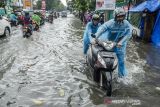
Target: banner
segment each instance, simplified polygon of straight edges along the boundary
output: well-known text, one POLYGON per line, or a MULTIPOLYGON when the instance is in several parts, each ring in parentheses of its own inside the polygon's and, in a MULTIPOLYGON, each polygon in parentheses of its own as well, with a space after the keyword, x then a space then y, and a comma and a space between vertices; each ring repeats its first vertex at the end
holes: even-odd
POLYGON ((115 9, 116 1, 117 0, 96 0, 96 10, 114 10, 115 9))
POLYGON ((25 3, 26 7, 31 7, 31 2, 30 1, 26 1, 25 3))
POLYGON ((43 17, 44 15, 45 17, 46 9, 46 1, 45 0, 42 0, 41 4, 42 2, 41 8, 43 17))
POLYGON ((42 4, 41 9, 44 10, 46 9, 46 1, 44 0, 42 0, 42 4))
POLYGON ((28 9, 31 10, 32 8, 32 0, 25 0, 23 1, 24 5, 24 9, 28 9))

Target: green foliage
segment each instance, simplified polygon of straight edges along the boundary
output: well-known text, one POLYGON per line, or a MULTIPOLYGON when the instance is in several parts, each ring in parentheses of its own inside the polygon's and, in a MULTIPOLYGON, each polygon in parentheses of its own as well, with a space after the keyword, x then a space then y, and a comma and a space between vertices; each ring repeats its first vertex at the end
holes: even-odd
POLYGON ((95 10, 96 0, 70 0, 72 1, 67 0, 67 3, 69 7, 75 10, 81 11, 85 12, 83 11, 90 10, 95 10))
POLYGON ((36 7, 37 9, 41 9, 41 0, 38 0, 37 3, 36 7))
POLYGON ((0 2, 0 7, 5 7, 5 6, 4 2, 0 2))
MULTIPOLYGON (((46 10, 55 10, 60 11, 64 9, 64 5, 62 4, 60 0, 46 0, 46 10)), ((36 9, 41 9, 41 0, 38 0, 37 3, 36 7, 38 8, 36 9)))

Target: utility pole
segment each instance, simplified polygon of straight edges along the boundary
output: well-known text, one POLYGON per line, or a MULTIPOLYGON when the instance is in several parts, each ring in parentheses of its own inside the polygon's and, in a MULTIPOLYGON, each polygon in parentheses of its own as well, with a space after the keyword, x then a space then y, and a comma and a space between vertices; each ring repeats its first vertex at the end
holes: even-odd
POLYGON ((128 9, 127 16, 127 20, 129 20, 129 12, 132 0, 129 0, 128 5, 128 9))

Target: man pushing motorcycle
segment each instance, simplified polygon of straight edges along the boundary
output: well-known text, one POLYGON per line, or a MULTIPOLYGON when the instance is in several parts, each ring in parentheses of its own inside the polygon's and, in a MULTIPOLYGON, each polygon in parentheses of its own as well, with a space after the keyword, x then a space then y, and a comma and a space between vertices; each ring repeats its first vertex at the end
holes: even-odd
POLYGON ((89 45, 92 39, 91 34, 95 34, 97 31, 100 25, 99 20, 99 15, 98 14, 94 14, 92 17, 92 21, 87 23, 86 28, 84 32, 83 39, 83 53, 86 55, 89 48, 89 45))
MULTIPOLYGON (((127 45, 128 40, 131 38, 132 34, 132 25, 126 20, 125 19, 126 15, 125 11, 121 8, 116 8, 114 11, 114 19, 112 19, 106 22, 102 25, 100 26, 95 34, 92 34, 92 38, 94 35, 96 38, 96 39, 94 38, 91 40, 90 40, 92 44, 96 43, 97 39, 99 40, 102 41, 111 41, 116 43, 116 47, 114 48, 114 52, 116 53, 118 60, 118 75, 119 79, 117 80, 120 80, 126 77, 128 72, 127 71, 125 64, 126 47, 127 45)), ((84 50, 86 46, 87 48, 88 46, 88 44, 86 43, 84 43, 84 50)))
POLYGON ((125 19, 126 14, 124 10, 122 8, 118 8, 114 10, 114 19, 112 19, 106 22, 100 27, 95 35, 99 40, 106 41, 114 41, 117 45, 114 50, 117 56, 118 60, 118 74, 119 78, 121 78, 126 77, 128 72, 127 71, 125 64, 126 47, 127 45, 128 40, 131 38, 132 34, 132 25, 126 20, 125 19))

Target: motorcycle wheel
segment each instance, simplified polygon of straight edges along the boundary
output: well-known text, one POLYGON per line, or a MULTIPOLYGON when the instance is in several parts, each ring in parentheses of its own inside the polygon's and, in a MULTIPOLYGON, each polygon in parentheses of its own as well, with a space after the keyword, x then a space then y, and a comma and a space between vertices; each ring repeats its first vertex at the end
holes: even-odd
MULTIPOLYGON (((107 91, 106 94, 107 96, 111 96, 112 94, 112 78, 109 82, 107 79, 106 75, 104 75, 101 71, 103 78, 102 82, 103 84, 103 88, 107 91)), ((111 75, 112 75, 112 74, 111 73, 111 75)))
POLYGON ((100 82, 100 72, 97 70, 93 70, 93 80, 98 83, 100 82))
POLYGON ((28 38, 32 35, 29 33, 28 33, 26 34, 26 38, 28 38))
POLYGON ((10 35, 10 32, 8 28, 5 28, 4 34, 3 35, 7 37, 11 36, 10 35))
POLYGON ((110 81, 106 83, 107 85, 107 91, 106 95, 109 96, 113 95, 112 94, 112 81, 110 81))
POLYGON ((27 37, 26 36, 26 32, 23 32, 23 38, 27 37))
POLYGON ((34 31, 38 31, 39 27, 37 24, 34 29, 34 31))

